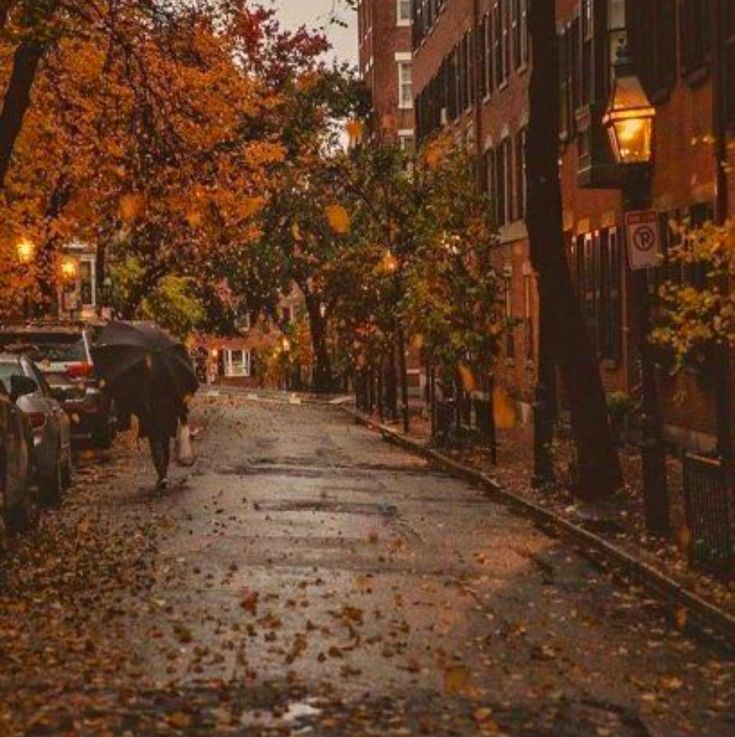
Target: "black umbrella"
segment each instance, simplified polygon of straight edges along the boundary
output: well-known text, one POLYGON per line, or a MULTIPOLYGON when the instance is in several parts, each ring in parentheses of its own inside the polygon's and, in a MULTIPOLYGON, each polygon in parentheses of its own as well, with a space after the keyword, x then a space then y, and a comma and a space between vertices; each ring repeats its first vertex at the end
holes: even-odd
POLYGON ((179 400, 193 395, 200 386, 185 347, 153 323, 112 322, 103 329, 91 350, 97 376, 104 381, 106 390, 119 401, 128 405, 134 405, 149 394, 150 388, 154 383, 158 390, 162 386, 179 400))

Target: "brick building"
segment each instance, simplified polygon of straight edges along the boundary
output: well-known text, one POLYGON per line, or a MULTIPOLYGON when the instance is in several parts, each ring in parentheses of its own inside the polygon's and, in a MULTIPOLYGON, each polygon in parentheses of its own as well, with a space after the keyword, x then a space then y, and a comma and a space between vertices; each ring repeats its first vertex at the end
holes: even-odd
MULTIPOLYGON (((601 120, 609 98, 613 61, 620 42, 626 39, 638 73, 657 111, 651 205, 659 214, 665 249, 671 245, 670 218, 689 217, 695 223, 726 214, 726 202, 735 203, 735 151, 731 137, 735 120, 735 1, 721 0, 556 0, 560 63, 560 154, 564 225, 574 279, 591 338, 598 352, 605 389, 633 393, 637 384, 635 328, 630 273, 625 256, 624 204, 601 120), (716 120, 721 123, 723 172, 718 185, 716 120), (715 2, 721 2, 720 23, 712 23, 715 2), (717 209, 718 191, 724 193, 728 178, 732 183, 717 209), (715 89, 718 93, 720 118, 715 116, 715 89)), ((522 405, 529 403, 535 378, 537 307, 525 225, 524 141, 527 124, 530 47, 526 23, 529 0, 414 0, 412 7, 413 73, 417 139, 419 143, 440 129, 451 129, 459 142, 476 150, 482 184, 491 192, 501 240, 497 258, 507 280, 506 313, 517 321, 500 366, 501 377, 522 405)), ((692 445, 709 446, 713 428, 714 396, 707 383, 687 374, 674 380, 662 378, 663 409, 669 432, 692 445), (675 400, 685 390, 687 403, 675 400)), ((664 265, 650 274, 652 286, 672 270, 664 265)))
POLYGON ((373 111, 373 134, 388 138, 397 138, 405 147, 412 147, 414 142, 414 127, 411 30, 411 0, 358 0, 358 21, 359 71, 371 91, 373 111))

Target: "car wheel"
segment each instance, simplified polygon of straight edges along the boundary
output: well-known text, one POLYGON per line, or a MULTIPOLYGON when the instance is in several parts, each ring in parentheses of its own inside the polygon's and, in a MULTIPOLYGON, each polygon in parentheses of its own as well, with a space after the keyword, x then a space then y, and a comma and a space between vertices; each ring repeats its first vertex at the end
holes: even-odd
POLYGON ((46 479, 42 479, 40 484, 41 500, 44 505, 55 506, 60 503, 64 487, 64 468, 61 457, 60 449, 56 457, 53 475, 46 479))
POLYGON ((95 431, 93 435, 93 443, 95 448, 102 450, 107 450, 111 447, 115 437, 115 432, 113 427, 107 422, 103 427, 95 431))

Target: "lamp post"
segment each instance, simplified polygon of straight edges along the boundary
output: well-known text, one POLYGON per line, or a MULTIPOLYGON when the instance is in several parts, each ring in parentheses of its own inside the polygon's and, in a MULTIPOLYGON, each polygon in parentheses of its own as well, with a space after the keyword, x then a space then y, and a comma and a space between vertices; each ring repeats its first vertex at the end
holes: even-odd
MULTIPOLYGON (((22 238, 16 245, 16 254, 19 263, 25 267, 30 268, 35 259, 36 251, 35 244, 30 240, 26 238, 22 238)), ((31 316, 31 302, 27 286, 23 299, 23 309, 24 317, 27 321, 31 316)))
MULTIPOLYGON (((653 156, 653 136, 656 112, 635 72, 626 48, 619 48, 609 104, 602 121, 608 133, 613 154, 622 171, 625 212, 650 209, 651 199, 650 185, 653 156)), ((636 302, 636 313, 641 371, 642 404, 641 419, 642 440, 641 444, 645 516, 647 528, 653 532, 664 534, 669 532, 669 507, 664 447, 662 441, 662 430, 658 404, 656 372, 652 346, 648 338, 651 327, 651 308, 646 269, 629 257, 633 290, 636 302)))

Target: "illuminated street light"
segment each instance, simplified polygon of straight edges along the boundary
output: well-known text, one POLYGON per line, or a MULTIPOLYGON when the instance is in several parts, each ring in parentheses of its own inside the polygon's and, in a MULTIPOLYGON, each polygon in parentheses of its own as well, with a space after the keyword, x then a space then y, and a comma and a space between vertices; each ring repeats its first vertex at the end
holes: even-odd
POLYGON ((61 261, 61 274, 63 281, 67 284, 72 284, 76 282, 79 272, 79 264, 76 258, 66 257, 61 261))
POLYGON ((602 122, 608 134, 615 159, 620 165, 645 164, 651 163, 654 120, 656 112, 644 90, 640 80, 633 70, 632 64, 624 46, 618 53, 618 59, 615 66, 615 77, 608 107, 602 122))
POLYGON ((21 264, 26 265, 30 264, 34 260, 36 249, 34 243, 27 238, 23 238, 17 243, 16 250, 18 260, 21 264))

